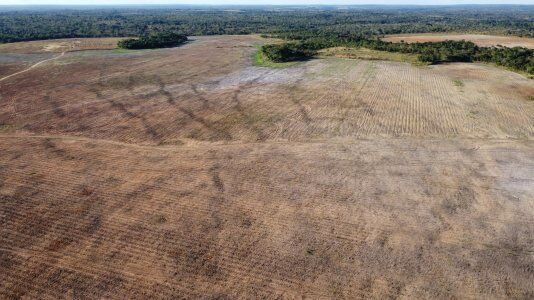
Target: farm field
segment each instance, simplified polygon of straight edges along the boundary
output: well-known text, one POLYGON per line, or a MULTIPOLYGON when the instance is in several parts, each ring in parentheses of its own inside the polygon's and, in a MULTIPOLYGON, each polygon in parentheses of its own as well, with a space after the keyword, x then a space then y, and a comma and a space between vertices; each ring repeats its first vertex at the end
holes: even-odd
POLYGON ((97 50, 106 49, 113 49, 117 48, 117 42, 125 38, 79 38, 75 39, 65 39, 43 40, 2 44, 0 44, 0 53, 60 53, 66 51, 97 50))
POLYGON ((507 47, 522 47, 534 49, 534 38, 510 36, 482 35, 484 34, 470 34, 430 33, 428 34, 408 34, 390 35, 383 38, 384 41, 397 42, 404 41, 408 43, 423 42, 437 42, 449 40, 459 41, 463 40, 470 41, 480 46, 487 47, 500 45, 507 47))
POLYGON ((179 48, 135 51, 110 49, 47 53, 17 49, 42 49, 42 45, 0 50, 0 78, 23 71, 0 82, 0 298, 180 298, 391 298, 530 298, 534 293, 534 176, 534 81, 516 73, 486 65, 461 63, 419 67, 405 62, 327 57, 297 63, 283 69, 254 66, 256 48, 267 41, 257 35, 200 37, 179 48))

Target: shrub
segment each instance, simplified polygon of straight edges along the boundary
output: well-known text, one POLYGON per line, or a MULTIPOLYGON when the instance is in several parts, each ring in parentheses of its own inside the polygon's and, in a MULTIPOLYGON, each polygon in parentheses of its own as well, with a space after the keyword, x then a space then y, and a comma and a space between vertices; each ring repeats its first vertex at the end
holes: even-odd
POLYGON ((440 60, 440 56, 433 52, 428 52, 419 55, 418 59, 422 62, 434 64, 439 62, 440 60))

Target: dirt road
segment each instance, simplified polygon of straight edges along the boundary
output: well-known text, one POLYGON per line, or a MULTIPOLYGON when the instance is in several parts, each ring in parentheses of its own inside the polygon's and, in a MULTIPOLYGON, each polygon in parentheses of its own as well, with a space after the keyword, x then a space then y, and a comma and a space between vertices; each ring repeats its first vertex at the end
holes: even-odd
POLYGON ((62 52, 62 53, 52 58, 46 59, 38 62, 25 69, 20 71, 1 78, 0 77, 0 81, 3 81, 7 79, 18 75, 29 71, 49 61, 55 60, 60 58, 65 55, 66 52, 62 52))

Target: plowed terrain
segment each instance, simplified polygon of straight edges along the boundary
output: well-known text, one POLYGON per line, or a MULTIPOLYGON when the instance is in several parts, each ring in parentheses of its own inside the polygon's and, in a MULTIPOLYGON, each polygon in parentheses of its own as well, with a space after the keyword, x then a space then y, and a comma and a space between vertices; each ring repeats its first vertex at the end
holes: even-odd
MULTIPOLYGON (((180 48, 144 51, 119 51, 108 50, 71 52, 0 82, 0 298, 200 298, 392 298, 531 298, 534 294, 534 101, 529 100, 534 93, 534 82, 514 73, 479 64, 454 64, 419 68, 406 63, 329 58, 313 60, 280 70, 253 66, 254 45, 266 42, 255 36, 200 37, 180 48)), ((0 54, 0 64, 30 65, 47 58, 28 55, 0 54)))
POLYGON ((428 34, 419 34, 397 35, 385 36, 384 41, 398 42, 403 41, 410 43, 417 42, 436 42, 450 40, 460 41, 462 40, 471 41, 479 46, 487 47, 500 45, 507 47, 524 47, 534 49, 534 38, 507 36, 484 35, 480 34, 466 34, 430 33, 428 34))
POLYGON ((44 40, 0 44, 0 53, 41 53, 54 52, 59 53, 67 51, 97 50, 108 49, 113 49, 117 48, 117 42, 124 38, 78 38, 76 39, 66 39, 44 40))

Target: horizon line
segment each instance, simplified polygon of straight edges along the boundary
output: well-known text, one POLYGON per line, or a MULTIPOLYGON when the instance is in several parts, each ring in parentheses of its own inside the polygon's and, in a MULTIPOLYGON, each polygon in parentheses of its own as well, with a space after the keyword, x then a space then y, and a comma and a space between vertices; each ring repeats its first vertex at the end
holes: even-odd
POLYGON ((251 7, 264 6, 291 7, 327 6, 338 7, 365 6, 386 6, 384 7, 393 6, 534 6, 534 3, 530 4, 524 3, 474 3, 452 4, 419 4, 415 3, 411 4, 408 3, 404 4, 326 4, 328 3, 320 4, 211 4, 207 3, 201 4, 173 3, 163 4, 164 3, 156 4, 134 4, 136 3, 128 4, 123 3, 111 4, 103 3, 101 4, 0 4, 0 7, 17 6, 59 6, 63 7, 76 6, 87 6, 91 7, 98 6, 210 6, 214 7, 237 6, 247 6, 251 7))

